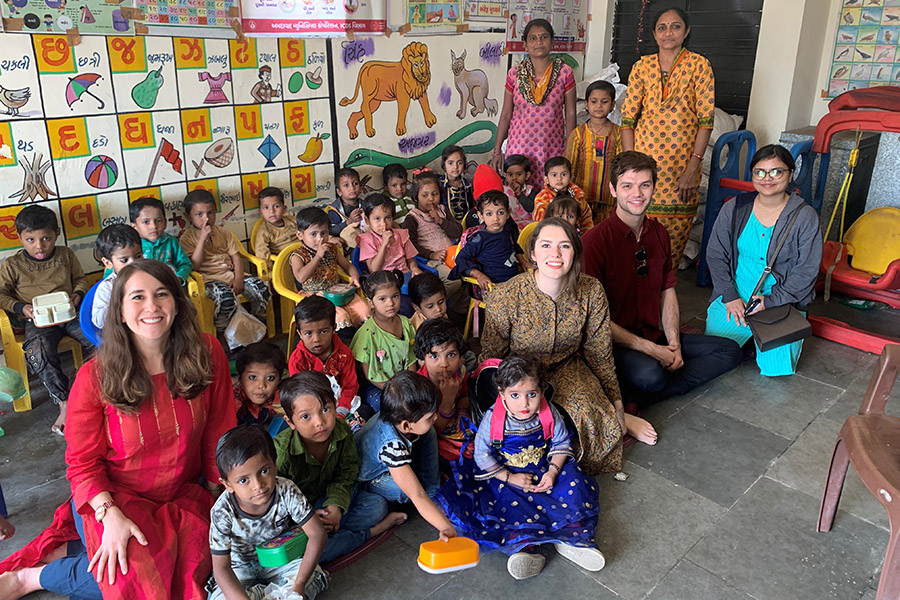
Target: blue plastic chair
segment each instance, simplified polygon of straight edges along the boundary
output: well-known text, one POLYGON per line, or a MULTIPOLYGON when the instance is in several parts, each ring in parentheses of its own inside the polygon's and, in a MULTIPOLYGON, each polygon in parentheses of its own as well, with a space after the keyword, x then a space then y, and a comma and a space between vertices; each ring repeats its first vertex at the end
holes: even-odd
POLYGON ((100 282, 96 282, 88 291, 83 298, 79 308, 79 324, 81 329, 85 336, 95 347, 99 347, 101 340, 101 330, 95 327, 92 321, 93 303, 95 294, 100 282))
POLYGON ((756 150, 756 139, 752 132, 745 130, 740 130, 721 135, 715 144, 712 156, 704 218, 703 234, 699 259, 697 277, 697 285, 703 287, 711 286, 711 279, 709 274, 706 253, 709 238, 716 219, 726 198, 735 195, 735 191, 721 188, 720 183, 723 178, 729 178, 750 181, 749 163, 756 150), (742 169, 740 163, 741 148, 747 143, 746 159, 742 169), (724 166, 721 166, 721 155, 726 146, 729 152, 724 166))
POLYGON ((792 156, 795 160, 800 162, 800 167, 795 173, 793 183, 799 189, 804 200, 808 203, 819 213, 821 212, 831 153, 819 154, 819 170, 814 189, 813 187, 813 176, 816 154, 812 150, 812 140, 794 144, 790 150, 792 156))

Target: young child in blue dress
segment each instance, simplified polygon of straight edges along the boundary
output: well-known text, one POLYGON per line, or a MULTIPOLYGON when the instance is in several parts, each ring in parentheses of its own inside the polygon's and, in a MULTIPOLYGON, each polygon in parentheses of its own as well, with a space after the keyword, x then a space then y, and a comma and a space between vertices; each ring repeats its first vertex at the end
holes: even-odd
POLYGON ((598 489, 593 479, 586 476, 574 461, 570 433, 561 414, 544 395, 548 381, 537 358, 511 357, 504 360, 497 369, 494 380, 499 390, 496 402, 483 416, 474 443, 474 460, 463 460, 454 464, 454 475, 442 487, 436 498, 460 534, 478 541, 484 551, 499 550, 509 555, 507 570, 517 580, 539 575, 545 563, 544 556, 530 551, 530 546, 553 543, 560 554, 586 570, 599 571, 605 564, 605 558, 596 545, 594 534, 598 520, 598 489))

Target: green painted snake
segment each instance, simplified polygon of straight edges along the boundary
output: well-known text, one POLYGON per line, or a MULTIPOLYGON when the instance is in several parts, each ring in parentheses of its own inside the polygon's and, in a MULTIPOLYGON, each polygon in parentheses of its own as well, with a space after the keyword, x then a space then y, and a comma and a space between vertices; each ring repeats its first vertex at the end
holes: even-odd
POLYGON ((343 167, 355 167, 363 165, 370 165, 381 167, 394 163, 398 163, 406 168, 420 167, 440 157, 444 147, 459 142, 475 132, 484 130, 492 132, 490 136, 485 142, 459 146, 468 154, 481 154, 489 152, 493 149, 497 128, 495 123, 488 121, 478 121, 466 125, 439 143, 437 143, 428 151, 415 156, 404 157, 387 154, 371 148, 362 148, 354 150, 345 162, 343 167))

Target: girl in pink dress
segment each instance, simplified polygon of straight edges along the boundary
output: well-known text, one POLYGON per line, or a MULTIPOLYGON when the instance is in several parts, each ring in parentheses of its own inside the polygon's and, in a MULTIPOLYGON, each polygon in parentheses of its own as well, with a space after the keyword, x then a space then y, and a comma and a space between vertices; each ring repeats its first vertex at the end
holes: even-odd
POLYGON ((543 164, 548 158, 565 155, 566 139, 575 126, 576 100, 575 82, 572 69, 560 59, 551 59, 550 54, 554 35, 552 26, 545 19, 533 19, 526 25, 523 36, 528 57, 509 71, 506 82, 506 91, 491 163, 495 170, 501 172, 504 156, 501 150, 503 140, 507 142, 506 155, 521 154, 529 158, 532 166, 530 184, 543 188, 543 164))

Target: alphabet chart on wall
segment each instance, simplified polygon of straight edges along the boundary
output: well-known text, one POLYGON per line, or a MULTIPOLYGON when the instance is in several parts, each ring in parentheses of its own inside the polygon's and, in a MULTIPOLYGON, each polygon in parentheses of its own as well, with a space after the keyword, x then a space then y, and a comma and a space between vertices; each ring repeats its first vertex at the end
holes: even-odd
POLYGON ((325 41, 275 38, 235 40, 148 36, 126 37, 85 37, 77 47, 68 45, 65 36, 0 34, 4 55, 0 62, 0 180, 8 184, 0 187, 0 260, 20 246, 13 224, 16 213, 28 203, 39 202, 58 213, 63 234, 60 243, 70 245, 88 272, 98 268, 92 254, 96 234, 108 224, 127 222, 128 201, 144 196, 158 197, 166 205, 170 233, 178 234, 185 225, 181 200, 190 189, 206 188, 219 199, 219 222, 244 240, 258 217, 257 193, 266 186, 283 188, 290 206, 320 198, 333 199, 334 148, 330 114, 325 41))
POLYGON ((208 35, 211 30, 220 29, 230 34, 233 21, 239 21, 240 5, 236 0, 134 0, 133 7, 140 10, 145 14, 143 24, 148 27, 149 34, 162 34, 166 33, 177 35, 178 29, 191 28, 198 28, 204 31, 203 35, 208 35))

